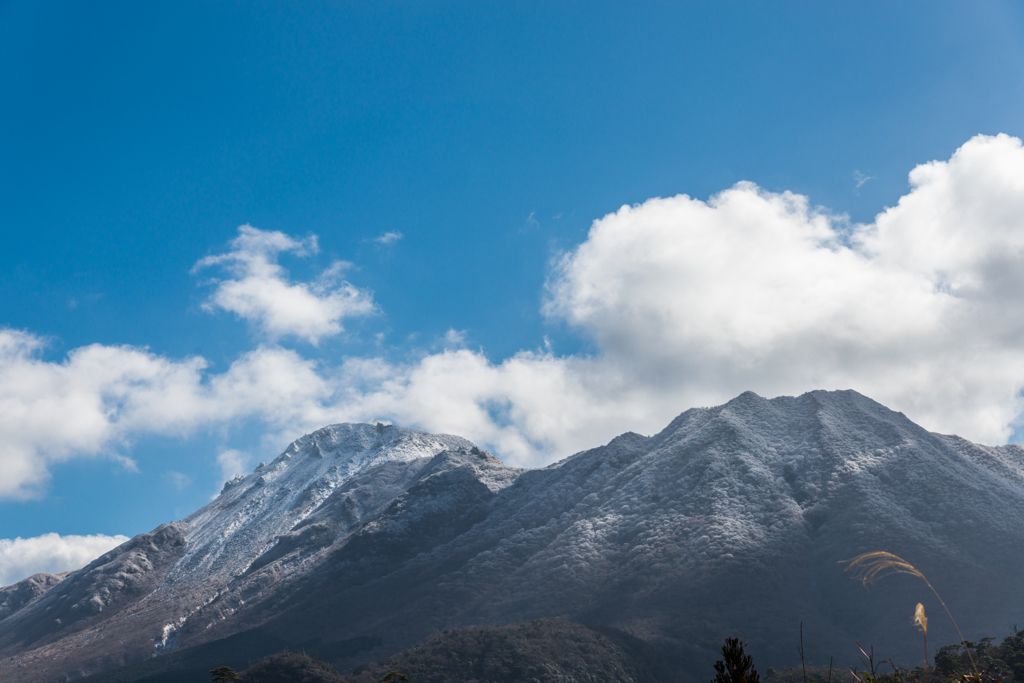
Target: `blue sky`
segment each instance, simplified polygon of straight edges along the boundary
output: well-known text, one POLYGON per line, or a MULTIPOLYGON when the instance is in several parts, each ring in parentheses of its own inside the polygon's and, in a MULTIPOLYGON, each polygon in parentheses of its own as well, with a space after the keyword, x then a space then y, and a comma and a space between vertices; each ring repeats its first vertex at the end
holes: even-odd
MULTIPOLYGON (((970 181, 1017 167, 1013 139, 1024 135, 1024 11, 1018 3, 0 3, 0 326, 31 338, 5 357, 9 384, 4 400, 19 401, 12 454, 0 456, 0 476, 12 483, 0 501, 0 539, 44 534, 138 534, 207 502, 229 468, 269 459, 323 415, 323 420, 377 418, 464 434, 518 464, 543 464, 628 429, 651 432, 688 407, 726 399, 746 388, 766 393, 854 387, 938 430, 1004 442, 1020 428, 1019 328, 996 322, 991 337, 968 331, 1012 315, 1020 301, 993 284, 969 315, 936 303, 933 320, 902 333, 909 347, 931 324, 960 331, 898 388, 882 379, 903 351, 886 333, 860 344, 835 335, 842 318, 825 300, 780 294, 804 340, 734 340, 708 331, 758 328, 728 283, 743 282, 748 268, 725 281, 664 279, 631 290, 665 224, 685 229, 703 213, 685 204, 657 205, 646 201, 680 194, 705 202, 743 180, 760 188, 728 194, 716 207, 721 224, 756 230, 743 217, 760 211, 792 226, 759 248, 764 257, 791 234, 872 255, 870 268, 849 274, 843 292, 856 292, 862 280, 884 302, 888 286, 905 293, 916 246, 933 244, 920 206, 938 206, 930 197, 969 196, 970 181), (312 410, 239 405, 217 417, 191 415, 162 421, 146 411, 174 403, 177 393, 150 399, 146 410, 133 408, 150 379, 132 379, 123 393, 98 390, 103 432, 52 435, 75 421, 75 401, 41 418, 50 385, 40 382, 27 399, 14 369, 23 363, 74 385, 91 371, 70 369, 68 355, 89 345, 111 350, 101 374, 124 362, 129 345, 151 362, 178 366, 203 359, 189 390, 213 392, 209 383, 260 348, 292 369, 310 368, 322 387, 312 410), (283 268, 260 282, 295 286, 324 301, 347 287, 368 306, 362 312, 337 313, 337 328, 316 338, 286 326, 272 327, 265 312, 217 302, 218 282, 255 282, 233 260, 196 268, 202 258, 257 253, 283 268), (630 410, 601 395, 587 418, 529 395, 539 376, 565 378, 562 385, 597 397, 587 384, 606 371, 630 410), (913 193, 907 174, 937 159, 945 179, 928 180, 888 233, 875 216, 913 193), (293 240, 285 249, 244 251, 238 226, 293 240), (802 344, 829 349, 806 374, 779 376, 802 344), (953 384, 936 378, 957 349, 971 349, 953 384), (910 247, 870 247, 872 229, 886 234, 901 231, 910 247), (643 205, 590 234, 593 223, 626 205, 643 205), (953 156, 977 135, 1011 137, 953 156), (974 406, 973 421, 957 422, 953 400, 974 406), (807 197, 806 207, 779 204, 782 192, 807 197), (738 318, 697 310, 711 299, 738 318), (468 420, 459 407, 467 399, 480 414, 468 420), (674 326, 679 320, 707 321, 700 329, 674 326), (626 273, 609 253, 637 266, 626 273), (682 348, 684 356, 660 355, 662 348, 682 348), (697 298, 675 296, 680 290, 706 292, 697 298), (450 401, 429 398, 443 385, 450 401), (586 298, 609 282, 598 303, 586 298), (337 262, 334 279, 317 279, 337 262)), ((943 230, 987 246, 986 254, 1015 253, 1020 225, 978 213, 943 230)), ((936 258, 927 267, 932 289, 970 299, 957 289, 997 270, 994 258, 962 263, 936 258)), ((686 260, 704 239, 654 251, 682 256, 667 272, 697 273, 699 261, 686 260)), ((906 315, 850 317, 861 330, 893 330, 906 315)), ((986 206, 1020 199, 1009 185, 986 206)), ((814 291, 816 285, 791 281, 780 292, 814 291)), ((759 241, 740 231, 734 250, 759 241)), ((576 406, 572 393, 542 390, 576 406)), ((778 268, 813 272, 796 260, 778 268)))

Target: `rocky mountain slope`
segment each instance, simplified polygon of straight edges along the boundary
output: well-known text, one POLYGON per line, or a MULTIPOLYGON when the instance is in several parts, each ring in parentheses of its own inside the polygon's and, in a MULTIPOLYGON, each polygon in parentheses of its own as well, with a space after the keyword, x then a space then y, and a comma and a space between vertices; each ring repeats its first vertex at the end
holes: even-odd
POLYGON ((38 573, 14 584, 0 588, 0 620, 20 610, 62 580, 69 572, 63 572, 58 574, 38 573))
POLYGON ((209 652, 246 638, 315 650, 341 669, 387 656, 447 629, 561 617, 609 629, 644 643, 675 662, 682 679, 702 677, 726 635, 740 635, 763 666, 791 663, 802 620, 810 659, 855 660, 856 640, 913 666, 921 645, 909 619, 916 601, 924 602, 931 615, 931 642, 955 641, 925 587, 901 576, 866 590, 843 574, 839 561, 868 550, 889 549, 917 565, 943 594, 968 638, 1002 634, 1024 616, 1024 447, 987 447, 931 433, 856 392, 814 392, 769 400, 747 393, 720 407, 687 410, 656 436, 627 435, 541 470, 515 471, 461 439, 366 425, 337 425, 295 442, 281 457, 234 484, 203 511, 126 543, 0 621, 0 680, 45 680, 59 674, 79 675, 178 648, 209 652))
POLYGON ((482 453, 463 438, 385 426, 343 424, 327 427, 293 442, 273 463, 261 463, 252 474, 229 481, 215 500, 183 520, 136 537, 56 583, 0 620, 0 680, 45 680, 56 675, 81 675, 175 649, 179 631, 191 620, 201 622, 200 631, 231 614, 244 597, 268 579, 302 571, 311 554, 334 541, 324 533, 344 534, 347 529, 429 473, 433 457, 442 452, 482 453), (273 558, 273 571, 256 571, 273 558))

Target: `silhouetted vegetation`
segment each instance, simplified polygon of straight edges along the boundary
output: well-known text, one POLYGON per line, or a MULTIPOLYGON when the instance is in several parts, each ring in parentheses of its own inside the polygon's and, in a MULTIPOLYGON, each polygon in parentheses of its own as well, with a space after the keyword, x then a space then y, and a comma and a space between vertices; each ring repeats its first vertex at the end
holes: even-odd
POLYGON ((1024 683, 1024 630, 1018 630, 1014 624, 1014 633, 1004 638, 999 645, 992 645, 993 638, 984 638, 976 642, 966 640, 964 644, 949 645, 939 648, 934 657, 934 670, 935 678, 943 683, 952 683, 962 680, 964 675, 970 673, 970 662, 972 658, 985 677, 998 680, 1004 683, 1024 683))
POLYGON ((76 679, 76 683, 133 683, 137 681, 147 683, 202 683, 209 680, 209 671, 212 666, 225 666, 240 670, 268 655, 288 648, 290 643, 254 628, 217 641, 206 643, 105 671, 82 678, 76 679))
POLYGON ((234 669, 226 666, 222 666, 214 669, 209 672, 212 678, 212 683, 233 683, 244 680, 236 672, 234 669))
MULTIPOLYGON (((1024 683, 1024 630, 1020 630, 1014 625, 1014 633, 1005 637, 1000 644, 994 644, 994 637, 943 646, 936 650, 926 678, 923 666, 905 667, 902 663, 889 660, 878 662, 870 656, 854 673, 856 679, 870 683, 926 683, 974 683, 980 675, 980 682, 997 681, 1001 683, 1024 683), (975 674, 972 667, 972 660, 979 670, 979 674, 975 674)), ((773 668, 767 670, 763 683, 803 683, 800 667, 790 667, 780 671, 773 668)), ((829 683, 829 667, 819 666, 807 666, 807 683, 829 683)), ((851 672, 847 670, 842 677, 844 681, 851 681, 851 672)), ((832 680, 838 680, 837 672, 831 671, 832 680)))
POLYGON ((723 659, 716 662, 715 667, 717 674, 711 683, 759 683, 760 679, 759 675, 753 667, 752 657, 744 653, 744 645, 736 638, 727 638, 722 649, 723 659))
POLYGON ((390 671, 400 671, 407 674, 411 683, 497 683, 586 681, 629 682, 640 677, 632 656, 609 637, 576 623, 559 620, 545 620, 504 627, 474 627, 448 632, 376 664, 363 664, 355 669, 347 681, 363 683, 378 681, 390 671))
POLYGON ((243 680, 258 683, 344 683, 345 678, 327 663, 315 658, 291 652, 284 652, 262 659, 242 672, 243 680))
POLYGON ((407 675, 394 671, 390 671, 376 683, 398 683, 399 681, 406 682, 410 680, 407 675))

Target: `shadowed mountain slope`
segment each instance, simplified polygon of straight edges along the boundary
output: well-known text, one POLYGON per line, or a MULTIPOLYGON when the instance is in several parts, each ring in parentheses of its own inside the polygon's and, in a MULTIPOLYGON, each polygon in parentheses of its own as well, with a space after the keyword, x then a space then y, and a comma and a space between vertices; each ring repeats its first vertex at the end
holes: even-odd
POLYGON ((38 573, 14 584, 0 588, 0 621, 26 606, 63 579, 69 572, 63 572, 58 574, 38 573))

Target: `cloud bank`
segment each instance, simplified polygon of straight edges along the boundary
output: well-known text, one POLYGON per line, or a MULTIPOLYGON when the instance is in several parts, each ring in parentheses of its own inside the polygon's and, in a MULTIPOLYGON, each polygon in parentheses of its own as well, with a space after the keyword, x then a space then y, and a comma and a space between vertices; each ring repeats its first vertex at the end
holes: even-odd
POLYGON ((137 347, 92 345, 72 350, 61 363, 41 360, 42 340, 25 332, 0 329, 0 473, 0 498, 31 498, 39 495, 49 476, 49 466, 75 457, 111 455, 134 434, 161 434, 185 436, 204 426, 223 424, 239 418, 255 417, 271 428, 300 428, 324 418, 333 388, 332 381, 318 373, 317 364, 288 349, 261 346, 243 355, 221 374, 205 373, 206 361, 201 358, 172 360, 137 347))
POLYGON ((51 533, 31 538, 0 539, 0 586, 5 586, 37 573, 54 573, 81 568, 104 553, 129 540, 126 536, 107 536, 102 534, 83 536, 74 535, 62 536, 55 533, 51 533))
POLYGON ((225 310, 253 323, 271 340, 293 335, 316 346, 321 338, 343 332, 342 319, 370 315, 376 310, 371 292, 357 288, 341 277, 351 264, 338 260, 313 283, 295 283, 290 281, 286 272, 276 261, 281 252, 304 256, 318 252, 316 237, 298 240, 277 231, 262 231, 247 225, 239 228, 239 234, 230 244, 231 250, 224 254, 209 256, 196 262, 193 273, 216 265, 222 268, 232 277, 214 281, 215 289, 203 306, 208 311, 225 310))
MULTIPOLYGON (((652 433, 688 407, 718 404, 748 389, 769 397, 818 389, 855 389, 907 415, 927 428, 987 443, 1005 443, 1024 408, 1024 152, 1020 139, 1004 136, 972 138, 948 160, 925 163, 910 172, 911 191, 869 223, 852 225, 791 192, 773 193, 743 182, 704 201, 681 195, 627 206, 594 222, 585 242, 559 259, 546 282, 545 317, 578 331, 598 349, 594 355, 557 355, 549 349, 525 350, 497 363, 451 339, 444 350, 399 363, 376 357, 352 357, 330 366, 273 345, 260 345, 219 374, 209 373, 202 358, 168 359, 139 348, 95 345, 74 350, 59 364, 38 359, 39 339, 25 332, 0 331, 0 428, 8 435, 0 449, 0 497, 38 495, 52 462, 105 452, 136 432, 186 434, 195 429, 256 417, 284 442, 330 422, 388 419, 398 424, 459 434, 495 451, 512 465, 541 465, 629 430, 652 433)), ((227 254, 202 259, 196 267, 221 265, 235 278, 219 283, 209 303, 257 321, 268 335, 289 333, 312 342, 341 330, 340 319, 374 307, 368 294, 288 281, 275 260, 278 253, 315 250, 315 242, 243 226, 227 254), (292 295, 300 312, 276 315, 292 295)), ((223 458, 224 473, 238 466, 234 458, 223 458)))
POLYGON ((743 182, 704 202, 684 196, 651 200, 637 207, 625 207, 595 223, 585 243, 563 258, 551 279, 546 313, 586 332, 603 352, 599 362, 659 395, 688 403, 715 403, 749 388, 767 395, 794 394, 814 388, 852 388, 904 412, 927 427, 990 443, 1006 441, 1021 410, 1024 384, 1024 154, 1020 140, 1005 136, 973 138, 948 161, 920 165, 910 174, 911 192, 867 225, 852 225, 809 206, 807 198, 789 193, 773 194, 743 182))

